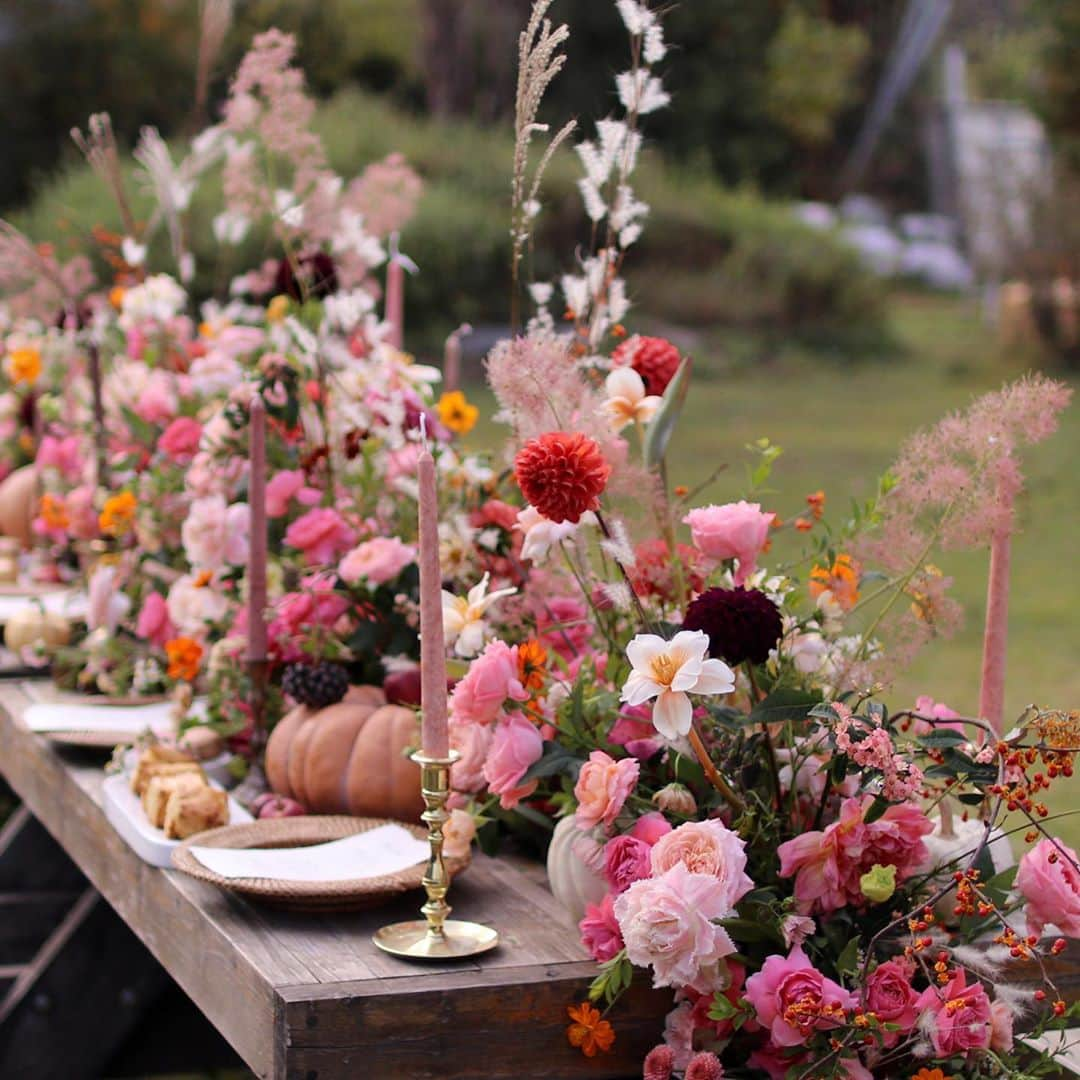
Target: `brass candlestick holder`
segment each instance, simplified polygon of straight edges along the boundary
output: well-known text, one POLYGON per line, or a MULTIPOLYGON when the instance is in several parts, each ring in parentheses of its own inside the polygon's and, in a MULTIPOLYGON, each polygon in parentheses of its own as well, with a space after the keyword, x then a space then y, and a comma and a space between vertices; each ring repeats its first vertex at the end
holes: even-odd
POLYGON ((373 936, 374 944, 385 952, 404 958, 427 960, 451 960, 475 955, 493 949, 500 940, 496 930, 478 923, 447 919, 451 909, 445 899, 450 885, 450 876, 443 857, 443 827, 450 817, 446 804, 450 791, 450 768, 460 755, 452 749, 446 758, 430 757, 419 751, 411 756, 421 769, 421 789, 426 808, 421 818, 428 826, 430 853, 423 879, 428 900, 421 908, 424 919, 401 922, 383 927, 373 936))

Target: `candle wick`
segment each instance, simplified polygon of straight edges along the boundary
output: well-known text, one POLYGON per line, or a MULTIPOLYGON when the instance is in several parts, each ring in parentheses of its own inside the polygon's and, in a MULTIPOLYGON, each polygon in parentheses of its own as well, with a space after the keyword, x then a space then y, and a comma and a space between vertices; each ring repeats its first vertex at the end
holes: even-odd
POLYGON ((424 452, 429 452, 426 413, 420 412, 419 421, 422 446, 424 452))

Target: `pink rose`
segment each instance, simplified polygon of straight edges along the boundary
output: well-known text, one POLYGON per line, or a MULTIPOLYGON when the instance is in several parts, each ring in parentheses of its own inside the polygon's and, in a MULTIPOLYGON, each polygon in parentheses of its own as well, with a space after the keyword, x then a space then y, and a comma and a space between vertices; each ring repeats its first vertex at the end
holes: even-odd
POLYGON ((738 559, 738 566, 734 581, 736 585, 742 585, 750 574, 756 571, 756 556, 765 549, 771 523, 775 517, 774 513, 762 511, 759 504, 741 501, 720 506, 714 505, 693 509, 684 517, 683 522, 690 525, 693 543, 703 555, 718 562, 728 559, 738 559))
POLYGON ((46 434, 41 440, 36 455, 36 463, 39 468, 54 468, 68 479, 74 479, 80 475, 84 463, 78 437, 71 435, 61 438, 46 434))
POLYGON ((624 834, 610 840, 604 847, 604 874, 614 894, 623 894, 634 882, 651 877, 650 847, 647 843, 628 834, 624 834))
POLYGON ((163 648, 166 641, 176 636, 176 631, 169 617, 165 598, 157 592, 151 592, 146 598, 140 611, 136 627, 136 635, 159 648, 163 648))
POLYGON ((288 544, 302 551, 307 562, 312 565, 332 563, 337 556, 347 550, 354 543, 355 535, 336 509, 328 507, 318 507, 310 510, 291 524, 286 531, 285 539, 288 544))
POLYGON ((913 988, 914 964, 901 959, 894 959, 878 965, 868 978, 866 985, 866 1008, 875 1013, 882 1022, 896 1026, 898 1030, 885 1032, 885 1046, 891 1047, 914 1028, 919 1016, 918 1007, 919 995, 913 988))
POLYGON ((1014 1042, 1012 1010, 1002 1000, 996 1000, 991 1003, 991 1026, 990 1049, 998 1053, 1008 1053, 1012 1051, 1014 1042))
POLYGON ((780 1047, 803 1046, 812 1031, 832 1029, 844 1023, 846 1011, 854 1008, 855 1002, 853 995, 815 969, 800 946, 794 946, 787 957, 776 954, 768 957, 760 971, 746 981, 745 995, 763 1026, 769 1029, 773 1043, 780 1047), (791 1024, 787 1018, 797 1015, 801 1018, 799 1026, 791 1024))
POLYGON ((603 963, 610 960, 621 951, 623 946, 621 934, 614 913, 614 897, 609 892, 599 905, 587 903, 585 916, 579 923, 579 927, 582 943, 595 961, 603 963))
POLYGON ((1078 856, 1071 848, 1059 841, 1060 851, 1050 839, 1044 838, 1021 858, 1014 885, 1027 902, 1026 913, 1029 934, 1041 935, 1046 924, 1054 924, 1065 936, 1080 938, 1080 876, 1074 868, 1078 856))
POLYGON ((519 679, 517 648, 508 646, 503 641, 496 639, 489 643, 481 654, 472 661, 465 677, 456 684, 450 700, 451 717, 459 723, 488 724, 496 719, 508 698, 516 702, 526 701, 529 696, 519 679))
POLYGON ((687 822, 659 839, 651 851, 652 870, 655 875, 663 874, 676 865, 683 865, 691 872, 710 876, 718 881, 721 895, 728 910, 733 909, 738 900, 753 888, 753 882, 744 871, 747 863, 744 841, 715 818, 702 822, 687 822))
POLYGON ((300 652, 296 642, 310 627, 331 628, 349 610, 350 604, 346 597, 334 591, 332 581, 324 575, 311 575, 301 580, 302 592, 285 594, 275 605, 273 618, 268 627, 268 636, 275 658, 290 662, 300 658, 300 652))
POLYGON ((579 829, 586 830, 602 824, 607 828, 611 826, 637 782, 640 769, 639 763, 630 757, 616 761, 602 751, 596 750, 591 753, 589 759, 580 770, 574 793, 579 805, 576 812, 576 821, 579 829))
POLYGON ((516 712, 511 714, 496 727, 490 750, 484 766, 484 775, 491 793, 499 795, 502 809, 513 809, 521 799, 531 794, 537 786, 537 780, 521 783, 525 773, 543 754, 543 741, 536 727, 521 713, 516 712))
POLYGON ((451 716, 449 724, 449 738, 451 748, 459 751, 460 757, 451 767, 451 785, 454 790, 461 792, 478 792, 485 786, 484 766, 492 740, 492 729, 486 725, 471 723, 459 723, 451 716))
POLYGON ((846 906, 865 907, 866 899, 861 890, 860 878, 876 865, 897 867, 897 882, 902 882, 922 868, 930 856, 922 838, 933 831, 933 826, 920 807, 912 803, 892 804, 878 820, 866 824, 863 816, 874 800, 868 797, 847 799, 842 803, 839 818, 823 831, 806 832, 779 846, 780 876, 795 876, 795 896, 802 912, 836 910, 846 906))
POLYGON ((404 569, 416 560, 416 547, 402 543, 397 537, 377 537, 360 544, 345 555, 339 565, 338 573, 345 582, 353 584, 363 579, 372 585, 380 585, 395 580, 404 569))
POLYGON ((651 811, 639 817, 630 830, 630 835, 643 841, 651 847, 663 837, 672 831, 672 827, 660 811, 651 811))
POLYGON ((173 420, 158 439, 157 448, 174 462, 182 464, 190 462, 198 451, 202 432, 202 425, 196 420, 190 417, 182 416, 173 420))
POLYGON ((919 996, 918 1009, 924 1014, 929 1013, 933 1020, 927 1024, 931 1041, 937 1055, 947 1058, 973 1050, 984 1049, 989 1046, 991 1034, 991 1008, 989 999, 982 985, 977 982, 970 986, 966 985, 966 977, 963 969, 958 969, 957 974, 943 987, 930 986, 919 996))
POLYGON ((322 496, 317 489, 306 486, 304 473, 299 470, 287 470, 276 473, 266 484, 266 513, 271 518, 282 517, 288 513, 290 501, 295 498, 302 506, 315 506, 322 496))
POLYGON ((723 885, 715 876, 691 873, 681 862, 661 876, 637 881, 615 900, 615 912, 630 960, 636 966, 652 966, 654 986, 688 986, 706 994, 724 982, 721 961, 737 949, 718 921, 731 915, 723 885))

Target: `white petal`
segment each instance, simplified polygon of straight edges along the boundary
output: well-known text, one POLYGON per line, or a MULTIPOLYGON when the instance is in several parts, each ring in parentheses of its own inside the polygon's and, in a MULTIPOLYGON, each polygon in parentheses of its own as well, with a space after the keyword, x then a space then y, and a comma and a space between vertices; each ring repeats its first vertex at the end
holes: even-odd
POLYGON ((691 689, 693 693, 704 694, 724 694, 729 693, 734 689, 735 683, 734 673, 728 665, 717 659, 711 659, 704 662, 696 683, 691 689))
POLYGON ((708 650, 709 642, 708 636, 701 630, 688 631, 684 630, 677 633, 671 641, 671 651, 677 650, 689 659, 700 661, 704 660, 708 650))
POLYGON ((648 671, 653 660, 668 651, 668 644, 661 636, 649 634, 639 634, 627 644, 626 655, 635 671, 648 671))
POLYGON ((692 706, 686 694, 664 691, 658 697, 653 710, 653 723, 659 733, 670 741, 687 734, 690 730, 692 723, 692 706))
POLYGON ((475 620, 466 624, 455 644, 455 652, 466 659, 477 655, 483 646, 486 626, 481 620, 475 620))
POLYGON ((482 603, 488 586, 490 574, 486 572, 479 583, 469 590, 467 597, 468 605, 471 607, 482 603))
POLYGON ((676 692, 684 692, 692 690, 696 685, 702 669, 703 661, 692 657, 684 659, 671 681, 671 689, 676 692))
POLYGON ((639 373, 629 365, 613 369, 605 380, 605 390, 609 399, 624 399, 629 404, 636 404, 646 398, 644 381, 639 373))
POLYGON ((634 671, 629 676, 622 690, 621 701, 631 705, 638 705, 643 704, 654 697, 664 689, 660 685, 640 672, 634 671))

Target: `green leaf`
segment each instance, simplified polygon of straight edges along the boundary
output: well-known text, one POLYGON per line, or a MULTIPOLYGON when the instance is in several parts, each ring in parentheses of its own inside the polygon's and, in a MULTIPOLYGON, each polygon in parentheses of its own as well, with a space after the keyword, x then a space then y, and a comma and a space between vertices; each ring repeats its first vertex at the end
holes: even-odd
POLYGON ((858 937, 852 937, 840 954, 836 962, 837 971, 841 974, 852 974, 857 970, 858 964, 859 941, 858 937))
POLYGON ((929 748, 956 747, 969 741, 966 735, 955 730, 943 729, 931 732, 918 738, 918 742, 921 746, 929 748))
POLYGON ((820 704, 820 693, 791 688, 782 688, 775 690, 754 706, 748 718, 749 723, 772 723, 786 721, 802 722, 806 720, 814 707, 820 704))
POLYGON ((889 808, 891 804, 880 796, 876 796, 873 802, 864 817, 864 823, 869 824, 881 818, 889 808))
POLYGON ((722 992, 715 992, 707 1014, 709 1019, 720 1022, 731 1019, 739 1010, 722 992))
POLYGON ((678 370, 665 390, 660 406, 646 429, 643 449, 645 465, 651 470, 658 468, 664 459, 677 422, 687 395, 692 360, 687 356, 682 362, 678 370))
POLYGON ((536 779, 565 774, 576 781, 578 773, 583 763, 582 759, 560 744, 553 742, 544 742, 542 756, 522 775, 521 784, 536 779))

